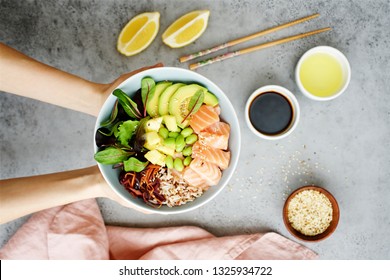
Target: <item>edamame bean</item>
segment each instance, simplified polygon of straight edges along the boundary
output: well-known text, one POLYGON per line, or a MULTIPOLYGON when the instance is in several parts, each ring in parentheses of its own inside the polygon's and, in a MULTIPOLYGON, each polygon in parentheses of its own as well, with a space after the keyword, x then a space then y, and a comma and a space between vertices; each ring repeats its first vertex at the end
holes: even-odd
POLYGON ((189 144, 190 145, 195 143, 198 139, 197 135, 196 134, 192 134, 188 136, 188 138, 187 136, 185 140, 186 144, 189 144))
POLYGON ((172 138, 177 138, 179 134, 179 132, 169 132, 168 136, 172 138))
POLYGON ((173 163, 175 169, 180 172, 184 169, 184 166, 182 160, 179 158, 175 158, 174 162, 173 163))
POLYGON ((182 134, 185 138, 191 135, 192 133, 193 135, 193 129, 192 129, 188 127, 186 128, 181 131, 181 136, 182 134))
POLYGON ((164 139, 164 146, 165 146, 175 149, 176 145, 175 142, 176 142, 174 138, 173 138, 167 137, 169 138, 164 139))
POLYGON ((184 137, 182 135, 178 135, 180 136, 177 136, 175 143, 176 147, 176 151, 179 152, 180 152, 184 149, 186 144, 185 141, 184 137))
POLYGON ((175 148, 176 152, 182 152, 186 145, 185 146, 185 142, 183 145, 176 146, 176 150, 175 148))
POLYGON ((167 128, 163 127, 161 127, 158 132, 158 133, 161 137, 165 139, 166 138, 168 137, 169 132, 167 128))
POLYGON ((183 156, 190 156, 192 153, 192 146, 188 146, 184 148, 182 152, 183 156))
POLYGON ((167 167, 167 168, 172 169, 174 166, 174 161, 172 157, 173 156, 167 156, 165 159, 165 163, 167 167))
POLYGON ((189 166, 192 160, 193 159, 189 156, 188 156, 184 159, 183 163, 185 166, 189 166))

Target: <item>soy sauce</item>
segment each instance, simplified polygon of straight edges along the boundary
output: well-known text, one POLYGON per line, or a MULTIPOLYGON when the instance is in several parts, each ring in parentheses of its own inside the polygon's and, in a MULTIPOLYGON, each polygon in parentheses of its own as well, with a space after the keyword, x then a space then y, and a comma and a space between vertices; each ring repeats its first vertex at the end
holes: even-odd
POLYGON ((287 98, 280 94, 276 92, 265 92, 256 97, 252 102, 250 106, 249 115, 250 120, 255 129, 261 133, 267 135, 277 135, 282 133, 287 130, 290 126, 293 120, 293 110, 292 106, 290 102, 287 98))

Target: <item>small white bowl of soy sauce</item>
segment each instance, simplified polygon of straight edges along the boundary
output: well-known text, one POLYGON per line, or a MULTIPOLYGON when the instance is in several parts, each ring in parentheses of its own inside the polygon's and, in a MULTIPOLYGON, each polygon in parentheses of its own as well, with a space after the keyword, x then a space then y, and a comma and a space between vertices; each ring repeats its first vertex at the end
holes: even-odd
POLYGON ((264 139, 271 140, 276 140, 281 139, 289 135, 296 127, 298 123, 300 115, 300 111, 298 102, 295 96, 287 89, 283 87, 275 85, 268 85, 260 88, 253 92, 247 101, 245 111, 246 122, 251 131, 258 136, 264 139))

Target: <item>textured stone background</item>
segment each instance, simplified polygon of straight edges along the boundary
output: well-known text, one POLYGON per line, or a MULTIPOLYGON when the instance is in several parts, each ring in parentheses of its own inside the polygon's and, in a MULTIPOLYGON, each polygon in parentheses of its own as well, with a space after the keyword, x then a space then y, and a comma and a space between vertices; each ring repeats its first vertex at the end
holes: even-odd
MULTIPOLYGON (((318 184, 327 188, 338 200, 341 210, 340 224, 332 237, 322 242, 304 244, 318 253, 322 259, 390 259, 390 186, 390 80, 389 76, 390 48, 390 4, 389 0, 375 1, 194 1, 97 1, 26 1, 0 0, 0 40, 40 61, 97 82, 109 82, 122 73, 161 61, 167 66, 188 67, 178 62, 178 57, 263 29, 317 12, 322 13, 319 18, 236 47, 258 44, 265 41, 331 25, 333 31, 202 68, 197 71, 212 80, 224 90, 236 109, 241 126, 243 146, 238 168, 227 188, 212 202, 192 212, 174 216, 144 215, 104 199, 98 200, 105 221, 110 224, 138 227, 152 227, 182 225, 195 225, 203 227, 218 236, 266 231, 275 231, 294 240, 284 227, 281 214, 285 198, 291 191, 304 184, 318 184), (319 45, 327 45, 339 48, 348 58, 352 68, 352 79, 348 90, 338 99, 328 102, 315 102, 306 98, 299 92, 294 80, 294 68, 300 56, 308 49, 319 45), (257 139, 245 125, 243 112, 246 100, 255 89, 266 84, 282 85, 294 92, 301 106, 301 121, 293 134, 283 140, 271 142, 257 139), (159 11, 161 15, 161 27, 158 37, 147 50, 134 57, 124 57, 115 50, 117 36, 126 22, 134 16, 144 11, 159 11), (161 43, 161 34, 170 23, 183 14, 196 9, 209 9, 211 13, 208 29, 196 42, 182 49, 170 49, 161 43)), ((68 170, 93 165, 93 130, 95 119, 87 115, 5 93, 0 93, 0 143, 1 153, 0 178, 10 178, 68 170)), ((0 226, 0 247, 4 244, 27 217, 0 226)))

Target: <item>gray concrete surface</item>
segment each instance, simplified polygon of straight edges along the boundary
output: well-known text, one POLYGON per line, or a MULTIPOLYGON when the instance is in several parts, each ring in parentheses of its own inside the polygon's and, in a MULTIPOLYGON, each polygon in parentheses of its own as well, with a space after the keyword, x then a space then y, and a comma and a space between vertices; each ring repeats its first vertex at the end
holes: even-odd
MULTIPOLYGON (((122 73, 161 61, 166 65, 186 68, 188 64, 179 64, 178 57, 263 29, 317 12, 321 14, 319 18, 242 45, 238 48, 293 34, 328 26, 334 29, 330 32, 232 59, 196 70, 212 80, 224 90, 236 109, 242 129, 242 151, 235 175, 225 190, 212 202, 192 212, 174 216, 144 215, 104 199, 98 200, 105 221, 109 224, 139 227, 152 227, 182 225, 194 225, 202 227, 218 236, 269 231, 275 231, 296 241, 285 229, 281 216, 284 200, 291 191, 304 184, 318 184, 328 189, 338 200, 341 210, 340 224, 332 237, 319 243, 302 243, 318 253, 321 259, 390 259, 390 79, 389 75, 390 49, 390 4, 389 0, 373 1, 194 1, 32 1, 0 0, 0 40, 36 59, 69 72, 97 82, 109 82, 122 73), (328 45, 340 49, 348 58, 352 68, 352 80, 345 94, 335 100, 321 103, 310 100, 300 93, 294 81, 294 68, 300 56, 308 49, 320 45, 328 45), (301 107, 301 121, 293 134, 283 140, 273 142, 257 139, 245 125, 243 112, 246 100, 255 89, 266 84, 276 84, 288 88, 296 95, 301 107), (115 50, 116 40, 120 30, 130 18, 144 11, 159 11, 161 15, 161 27, 158 37, 147 50, 133 57, 124 57, 115 50), (211 14, 207 31, 194 43, 181 49, 170 49, 161 43, 161 34, 170 23, 181 15, 196 9, 209 9, 211 14)), ((0 93, 1 155, 0 178, 10 178, 68 170, 93 165, 93 130, 95 119, 87 115, 5 93, 0 93)), ((0 226, 0 246, 4 245, 27 217, 0 226)))

